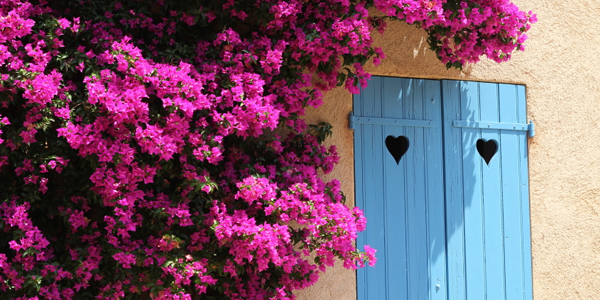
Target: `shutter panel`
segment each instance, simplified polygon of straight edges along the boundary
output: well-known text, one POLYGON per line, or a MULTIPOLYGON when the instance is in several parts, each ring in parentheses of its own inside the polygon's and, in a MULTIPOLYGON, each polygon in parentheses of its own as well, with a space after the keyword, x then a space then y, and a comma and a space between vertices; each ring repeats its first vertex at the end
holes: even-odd
POLYGON ((501 124, 526 124, 524 86, 473 82, 443 81, 446 151, 445 162, 447 218, 449 290, 450 299, 532 299, 531 288, 531 271, 529 209, 527 170, 527 132, 507 129, 501 124), (493 140, 497 142, 497 151, 488 164, 477 151, 477 143, 480 139, 487 141, 493 140), (450 126, 457 120, 475 124, 472 128, 450 126))
POLYGON ((373 77, 369 84, 354 101, 355 155, 356 197, 357 205, 363 208, 368 221, 367 230, 359 235, 358 246, 369 245, 377 249, 378 263, 374 268, 365 268, 357 271, 358 299, 446 299, 445 287, 446 283, 443 177, 440 81, 380 77, 373 77), (388 136, 398 137, 403 136, 409 140, 409 147, 398 163, 385 146, 385 141, 388 136))

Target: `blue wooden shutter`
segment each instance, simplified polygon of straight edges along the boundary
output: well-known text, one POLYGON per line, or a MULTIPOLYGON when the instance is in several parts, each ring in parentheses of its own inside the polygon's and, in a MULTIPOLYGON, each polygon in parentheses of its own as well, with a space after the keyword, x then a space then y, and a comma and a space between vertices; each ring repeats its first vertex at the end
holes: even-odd
POLYGON ((357 272, 358 300, 403 299, 475 299, 532 300, 527 165, 527 134, 531 132, 526 124, 524 86, 457 81, 442 81, 380 77, 373 77, 369 84, 354 100, 354 113, 350 123, 355 129, 355 156, 356 204, 364 209, 368 220, 367 231, 359 235, 358 247, 367 244, 377 249, 378 262, 376 267, 362 269, 357 272), (409 148, 398 164, 384 144, 387 136, 405 136, 409 142, 409 148), (477 142, 494 140, 499 148, 487 163, 477 151, 477 142))
POLYGON ((377 249, 378 263, 374 268, 367 268, 358 270, 358 299, 446 299, 446 292, 439 287, 445 286, 446 276, 444 219, 443 171, 440 81, 405 79, 386 77, 374 77, 360 95, 356 96, 353 122, 355 129, 355 151, 356 197, 358 206, 364 208, 368 223, 366 232, 360 235, 358 245, 367 244, 377 249), (385 145, 387 136, 405 136, 409 142, 409 148, 398 164, 385 145))
POLYGON ((515 85, 456 81, 443 81, 446 201, 448 269, 449 275, 449 299, 504 299, 509 300, 532 299, 528 177, 527 164, 527 130, 524 86, 515 85), (478 139, 495 140, 499 146, 497 152, 487 164, 477 152, 476 145, 478 139))

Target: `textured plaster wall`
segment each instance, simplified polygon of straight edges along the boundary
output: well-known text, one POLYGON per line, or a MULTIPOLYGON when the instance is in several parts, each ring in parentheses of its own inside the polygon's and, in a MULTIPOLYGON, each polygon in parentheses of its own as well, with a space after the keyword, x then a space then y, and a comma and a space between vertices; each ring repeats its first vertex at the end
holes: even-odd
MULTIPOLYGON (((536 124, 536 136, 529 140, 529 159, 534 299, 600 299, 600 71, 600 0, 513 0, 521 9, 534 11, 539 19, 530 32, 526 51, 517 53, 510 62, 499 64, 485 59, 460 71, 446 69, 427 48, 426 37, 420 30, 402 23, 391 23, 385 35, 374 34, 378 46, 382 47, 387 57, 380 66, 368 66, 368 70, 376 75, 441 79, 454 79, 523 84, 527 85, 528 117, 536 124)), ((329 121, 334 127, 334 136, 329 142, 338 146, 342 161, 328 178, 339 178, 352 206, 354 198, 352 132, 347 126, 347 117, 352 109, 351 95, 342 88, 327 93, 325 104, 319 109, 310 111, 307 116, 308 122, 329 121)), ((297 293, 300 299, 355 299, 355 272, 346 270, 339 264, 336 268, 330 269, 315 286, 297 293)))

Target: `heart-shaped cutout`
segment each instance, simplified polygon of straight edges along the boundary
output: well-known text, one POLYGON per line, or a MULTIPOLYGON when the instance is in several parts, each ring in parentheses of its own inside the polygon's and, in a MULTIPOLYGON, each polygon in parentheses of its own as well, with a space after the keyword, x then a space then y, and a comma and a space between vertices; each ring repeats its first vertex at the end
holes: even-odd
POLYGON ((387 148, 390 153, 394 158, 398 165, 402 157, 407 151, 409 147, 409 143, 408 139, 404 136, 400 136, 396 137, 390 135, 386 137, 385 143, 387 148))
POLYGON ((476 144, 477 151, 478 151, 480 155, 485 161, 488 165, 492 158, 496 153, 498 149, 498 144, 495 140, 491 140, 479 139, 476 144))

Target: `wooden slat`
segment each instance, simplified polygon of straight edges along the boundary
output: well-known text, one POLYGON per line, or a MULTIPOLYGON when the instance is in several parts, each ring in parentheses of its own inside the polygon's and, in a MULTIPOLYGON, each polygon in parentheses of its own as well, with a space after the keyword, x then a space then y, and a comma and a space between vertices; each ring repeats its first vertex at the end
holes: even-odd
MULTIPOLYGON (((437 127, 425 130, 424 141, 424 158, 426 175, 425 190, 426 195, 425 200, 427 211, 427 222, 429 277, 429 299, 434 300, 443 300, 447 299, 446 257, 445 244, 446 240, 445 231, 445 215, 443 182, 443 159, 442 128, 438 125, 437 127)), ((423 80, 423 91, 424 118, 436 120, 435 124, 441 124, 441 85, 439 81, 423 80)))
MULTIPOLYGON (((444 150, 445 152, 444 161, 446 212, 446 242, 447 248, 448 288, 448 299, 462 300, 466 299, 466 288, 465 247, 464 200, 463 179, 462 175, 463 163, 462 159, 454 159, 463 157, 462 138, 462 129, 450 126, 443 126, 444 142, 444 150)), ((462 117, 460 108, 461 98, 461 90, 459 81, 450 81, 444 80, 442 83, 443 124, 449 124, 453 121, 462 117)))
MULTIPOLYGON (((501 145, 502 177, 503 186, 502 191, 503 199, 505 254, 504 260, 506 273, 505 277, 506 283, 506 299, 525 300, 523 254, 523 241, 521 237, 523 230, 522 205, 521 206, 519 171, 519 148, 520 140, 526 140, 525 133, 521 133, 506 131, 501 132, 501 145)), ((518 122, 518 104, 517 87, 513 85, 499 85, 500 107, 500 122, 518 122)))
MULTIPOLYGON (((532 288, 532 266, 531 247, 530 224, 529 184, 528 169, 528 158, 527 139, 521 139, 519 142, 519 171, 520 187, 521 191, 520 196, 521 200, 522 222, 523 265, 524 273, 523 277, 525 293, 525 299, 529 300, 533 299, 532 288)), ((526 95, 524 86, 517 86, 518 110, 518 122, 526 122, 527 118, 526 109, 526 103, 525 99, 526 95)))
POLYGON ((489 120, 479 121, 462 121, 456 120, 452 123, 454 127, 470 128, 481 129, 491 129, 504 130, 525 131, 529 131, 529 124, 524 123, 504 122, 490 122, 489 120))
MULTIPOLYGON (((503 147, 503 142, 500 138, 500 131, 492 129, 481 129, 481 138, 485 140, 495 140, 498 144, 499 149, 488 164, 476 153, 481 163, 482 200, 484 212, 482 228, 484 229, 484 246, 486 289, 486 299, 491 300, 505 300, 504 253, 503 222, 502 188, 501 171, 501 154, 503 147)), ((480 120, 499 121, 499 108, 498 85, 491 83, 478 83, 480 92, 479 97, 480 120)), ((464 146, 476 148, 474 144, 464 146)))
MULTIPOLYGON (((374 211, 376 208, 371 205, 367 205, 370 194, 369 186, 372 179, 371 174, 367 174, 369 171, 368 165, 374 163, 373 152, 374 154, 373 143, 368 139, 372 139, 372 126, 366 125, 358 125, 355 131, 355 145, 360 144, 354 148, 361 150, 355 153, 355 163, 358 167, 355 173, 356 188, 356 205, 362 208, 368 220, 370 215, 375 215, 374 211)), ((370 84, 367 88, 363 89, 360 95, 355 96, 354 109, 356 114, 365 115, 372 115, 374 108, 375 90, 374 88, 377 84, 370 84)), ((371 277, 376 276, 378 269, 370 268, 365 268, 357 270, 357 294, 359 300, 366 300, 371 299, 369 293, 374 287, 370 286, 371 277)), ((366 245, 370 245, 376 247, 371 241, 376 235, 376 227, 369 224, 364 232, 359 233, 357 242, 359 249, 366 245)), ((378 82, 379 78, 373 78, 374 83, 378 82)))
MULTIPOLYGON (((368 240, 367 244, 376 249, 385 249, 385 223, 382 217, 384 213, 384 204, 383 193, 380 187, 382 180, 382 155, 383 153, 381 135, 381 126, 369 125, 364 125, 367 136, 365 142, 371 144, 365 149, 370 149, 365 154, 365 161, 364 168, 368 177, 365 181, 366 192, 365 196, 365 200, 368 204, 369 209, 366 213, 367 220, 371 227, 367 229, 368 240)), ((386 270, 385 255, 380 255, 383 262, 377 265, 373 268, 368 268, 367 275, 368 299, 385 299, 386 283, 386 270)), ((370 105, 365 105, 364 114, 368 116, 381 117, 381 85, 373 85, 373 95, 371 99, 367 99, 370 105)))
POLYGON ((351 124, 351 129, 354 124, 366 124, 386 126, 400 126, 423 127, 432 127, 437 126, 430 120, 421 120, 403 119, 395 117, 384 118, 366 117, 362 117, 350 116, 349 121, 351 124))
MULTIPOLYGON (((405 205, 406 199, 405 171, 406 167, 406 157, 403 157, 398 166, 395 160, 384 146, 384 187, 386 208, 385 215, 387 232, 386 237, 386 247, 385 251, 386 263, 388 267, 386 279, 387 283, 387 299, 406 299, 408 288, 407 265, 407 250, 406 233, 407 213, 405 205)), ((400 84, 402 79, 394 78, 384 77, 382 81, 382 100, 383 104, 382 108, 384 117, 403 117, 403 109, 401 105, 400 84)), ((383 138, 385 138, 389 135, 396 136, 406 135, 405 128, 401 127, 385 127, 383 138)))
MULTIPOLYGON (((484 240, 483 217, 484 210, 481 172, 482 164, 482 160, 474 146, 476 142, 480 137, 480 130, 476 129, 462 129, 463 164, 462 173, 463 174, 464 204, 465 250, 464 255, 466 263, 466 299, 486 299, 485 287, 486 275, 484 240)), ((460 99, 460 107, 462 120, 476 121, 480 119, 479 92, 479 85, 475 82, 461 82, 460 99)))
MULTIPOLYGON (((425 178, 424 143, 424 139, 423 128, 413 127, 405 128, 409 134, 406 135, 412 142, 411 149, 407 152, 406 157, 407 164, 406 171, 407 186, 406 189, 409 193, 407 201, 409 214, 407 227, 409 259, 409 293, 410 299, 426 299, 428 294, 429 270, 427 236, 426 200, 425 178)), ((423 97, 422 84, 423 80, 417 79, 405 79, 406 87, 404 94, 405 98, 404 101, 408 119, 423 119, 423 97)))
MULTIPOLYGON (((364 139, 364 125, 358 125, 354 132, 354 152, 355 158, 354 162, 355 182, 355 205, 363 209, 363 211, 366 207, 364 191, 364 175, 363 171, 364 155, 364 143, 360 142, 364 139)), ((367 300, 366 270, 365 267, 357 270, 357 300, 367 300)), ((357 239, 357 246, 361 249, 366 243, 367 235, 366 237, 366 232, 359 232, 357 239)), ((354 107, 357 108, 357 102, 355 97, 354 107)))

